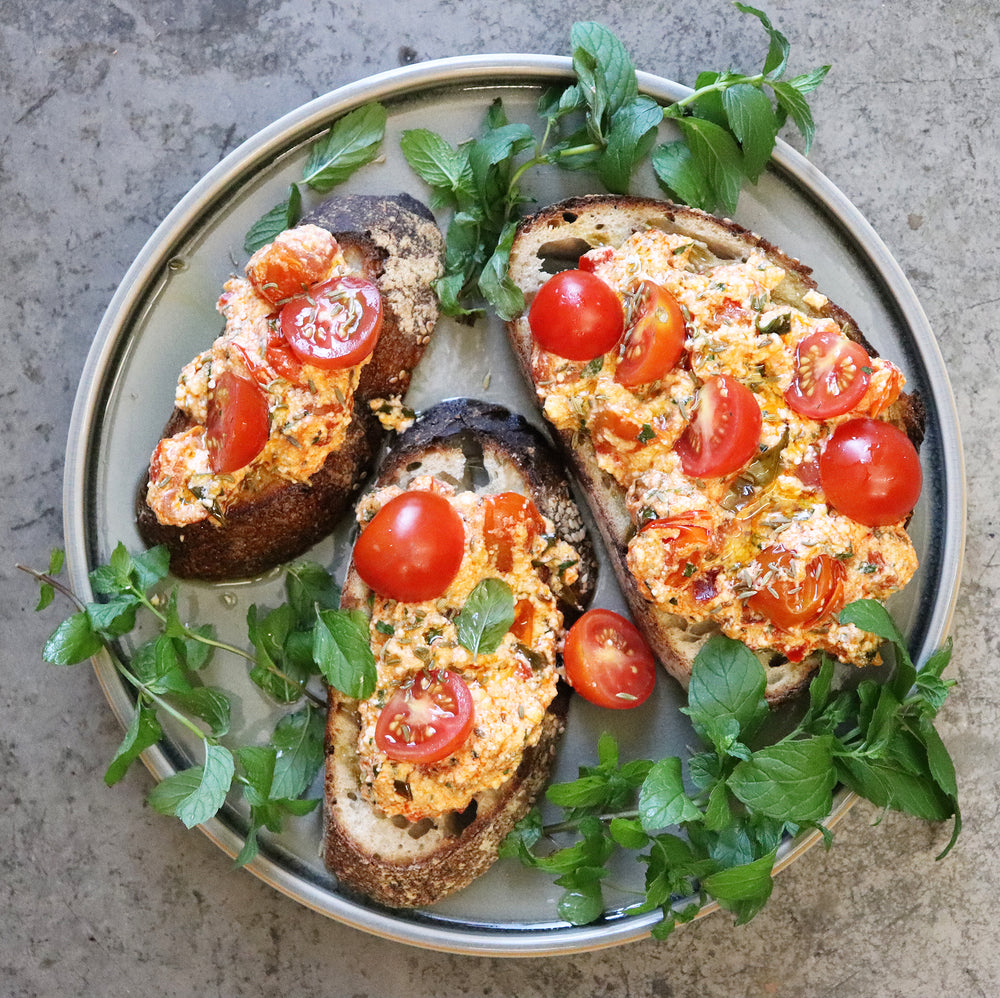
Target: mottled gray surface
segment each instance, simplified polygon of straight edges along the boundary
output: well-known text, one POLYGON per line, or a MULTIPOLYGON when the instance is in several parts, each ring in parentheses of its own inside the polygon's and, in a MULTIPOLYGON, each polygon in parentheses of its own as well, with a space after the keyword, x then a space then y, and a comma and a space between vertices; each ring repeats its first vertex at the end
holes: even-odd
POLYGON ((0 471, 3 511, 0 738, 0 992, 6 995, 215 995, 470 996, 474 995, 839 996, 994 995, 1000 993, 998 813, 998 618, 996 312, 998 160, 996 61, 1000 30, 995 4, 980 0, 809 5, 773 0, 766 7, 792 40, 794 65, 836 64, 815 102, 819 131, 811 158, 868 217, 911 279, 940 341, 957 399, 968 459, 969 542, 964 582, 954 623, 956 691, 939 725, 957 760, 967 827, 956 852, 936 864, 948 830, 892 814, 859 805, 837 829, 833 850, 814 849, 779 877, 770 907, 746 928, 715 914, 662 943, 647 941, 588 955, 509 961, 438 954, 375 939, 313 914, 231 864, 208 840, 142 805, 150 778, 138 768, 116 789, 105 789, 100 774, 122 736, 88 667, 60 671, 41 662, 39 650, 56 616, 33 614, 35 590, 13 562, 43 563, 61 537, 62 462, 73 396, 92 336, 117 283, 159 221, 195 181, 237 144, 285 112, 340 84, 411 61, 472 52, 564 52, 571 19, 601 18, 621 35, 641 67, 690 84, 699 69, 758 65, 763 35, 722 0, 686 7, 654 0, 626 4, 425 0, 392 4, 186 0, 81 4, 0 0, 0 75, 4 128, 0 157, 0 245, 6 357, 0 373, 5 457, 0 471))

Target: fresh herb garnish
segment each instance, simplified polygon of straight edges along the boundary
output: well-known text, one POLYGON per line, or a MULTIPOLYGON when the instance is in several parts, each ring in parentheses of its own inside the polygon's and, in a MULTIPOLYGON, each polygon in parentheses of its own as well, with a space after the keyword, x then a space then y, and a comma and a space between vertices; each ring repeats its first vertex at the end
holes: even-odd
MULTIPOLYGON (((349 112, 337 121, 324 136, 313 144, 304 169, 301 183, 320 194, 325 194, 360 168, 378 156, 383 138, 387 115, 384 107, 376 102, 371 102, 349 112)), ((298 183, 291 183, 287 198, 272 208, 253 225, 245 238, 244 251, 249 254, 269 243, 281 232, 296 225, 301 217, 302 205, 302 192, 298 183)))
POLYGON ((565 812, 561 820, 546 827, 537 808, 521 821, 502 846, 502 854, 554 875, 565 893, 558 907, 561 916, 575 925, 591 921, 605 912, 602 888, 610 858, 620 849, 635 851, 646 866, 645 898, 627 909, 631 915, 663 909, 652 935, 662 939, 712 898, 745 923, 761 909, 772 892, 772 868, 783 837, 816 828, 829 843, 833 834, 821 824, 832 808, 834 788, 839 782, 876 804, 931 820, 953 819, 953 834, 941 857, 950 850, 961 828, 954 768, 932 722, 952 683, 940 677, 950 657, 950 644, 933 655, 919 672, 913 666, 899 631, 882 605, 865 600, 847 606, 840 617, 893 643, 897 659, 896 674, 884 685, 869 678, 853 689, 833 689, 834 662, 826 658, 809 688, 808 709, 792 730, 771 744, 760 734, 767 715, 764 666, 744 645, 720 635, 709 640, 694 660, 686 712, 704 746, 684 758, 619 763, 617 744, 609 734, 599 740, 597 765, 580 767, 578 780, 550 786, 546 798, 565 812), (567 832, 576 836, 571 845, 555 845, 567 832))
POLYGON ((523 296, 506 274, 518 206, 529 200, 522 190, 521 181, 531 169, 544 165, 591 172, 610 193, 627 193, 636 167, 649 156, 660 185, 675 199, 709 211, 734 212, 743 182, 756 183, 771 157, 778 133, 789 117, 803 136, 807 153, 815 131, 807 96, 825 79, 829 65, 786 79, 790 43, 761 10, 738 2, 736 8, 757 18, 767 33, 770 45, 761 72, 747 75, 732 71, 700 73, 692 93, 664 108, 648 96, 639 94, 635 66, 618 37, 596 22, 574 23, 570 35, 576 83, 544 92, 537 109, 545 127, 540 138, 527 124, 510 122, 499 99, 491 104, 480 136, 453 147, 438 134, 425 128, 404 131, 400 146, 410 166, 429 187, 431 206, 453 210, 446 237, 445 273, 435 285, 444 311, 453 316, 471 316, 480 310, 478 302, 484 299, 506 320, 523 310, 523 296), (681 137, 655 147, 659 125, 666 119, 676 125, 681 137))
POLYGON ((459 643, 474 655, 494 653, 513 624, 515 615, 513 592, 507 583, 497 578, 485 578, 474 587, 455 621, 459 643))
POLYGON ((235 782, 251 813, 247 837, 236 863, 243 866, 257 854, 259 829, 280 830, 285 816, 306 814, 317 806, 318 799, 302 799, 322 761, 325 701, 305 686, 317 674, 349 695, 366 695, 373 683, 373 666, 367 640, 367 624, 338 609, 339 590, 323 567, 307 561, 289 567, 285 580, 288 602, 260 616, 255 605, 248 612, 248 634, 253 653, 219 641, 210 626, 190 626, 180 619, 176 587, 164 594, 157 589, 169 572, 169 555, 163 546, 132 555, 119 543, 107 563, 90 572, 91 586, 100 599, 85 603, 58 579, 65 560, 61 551, 53 551, 47 573, 27 569, 41 584, 37 610, 48 608, 58 590, 78 608, 50 636, 42 653, 46 661, 62 666, 82 662, 105 649, 116 671, 136 692, 135 711, 122 742, 104 775, 107 785, 117 784, 140 754, 163 738, 161 716, 168 716, 202 741, 203 761, 167 777, 151 790, 148 803, 157 811, 178 817, 189 827, 205 822, 220 810, 235 782), (307 702, 298 710, 281 716, 267 744, 229 748, 222 740, 229 733, 231 706, 226 691, 202 684, 196 674, 209 663, 217 649, 247 659, 251 677, 263 691, 281 703, 307 702), (117 642, 135 629, 141 614, 157 623, 158 633, 137 646, 126 663, 116 650, 117 642), (357 650, 362 642, 368 657, 357 650))

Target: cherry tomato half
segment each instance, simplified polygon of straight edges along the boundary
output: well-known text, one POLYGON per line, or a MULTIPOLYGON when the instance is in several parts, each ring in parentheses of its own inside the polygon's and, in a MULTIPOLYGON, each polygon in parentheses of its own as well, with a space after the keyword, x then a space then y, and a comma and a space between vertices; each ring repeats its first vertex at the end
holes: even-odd
POLYGON ((797 413, 817 420, 826 419, 849 412, 863 397, 870 381, 871 359, 863 346, 832 330, 819 330, 804 338, 797 347, 793 381, 785 393, 786 402, 797 413))
POLYGON ((499 571, 508 573, 513 567, 513 545, 522 525, 526 536, 526 545, 530 546, 534 539, 543 530, 543 522, 535 504, 530 498, 515 492, 507 492, 487 497, 484 501, 484 538, 488 553, 499 571))
POLYGON ((379 290, 373 283, 359 276, 347 275, 317 285, 305 296, 294 298, 282 306, 279 320, 282 333, 300 361, 325 369, 340 369, 350 367, 366 359, 374 350, 382 326, 382 305, 379 290))
POLYGON ((829 612, 841 591, 843 576, 843 565, 828 554, 819 554, 806 563, 803 577, 796 579, 793 552, 777 544, 763 550, 754 560, 759 570, 758 578, 765 584, 745 602, 749 608, 771 620, 775 625, 786 630, 796 626, 809 626, 829 612))
POLYGON ((461 676, 447 670, 424 670, 396 689, 376 721, 375 739, 377 747, 393 760, 420 763, 433 763, 442 760, 461 747, 473 729, 475 716, 473 700, 467 685, 461 676))
POLYGON ((538 291, 529 310, 528 320, 534 340, 541 348, 570 360, 587 361, 603 355, 615 347, 620 340, 624 329, 624 311, 616 293, 605 281, 588 271, 568 270, 555 274, 538 291))
POLYGON ((677 301, 669 291, 650 280, 644 280, 625 305, 627 322, 623 352, 615 373, 615 381, 627 387, 633 387, 658 380, 675 367, 683 355, 686 335, 684 317, 677 301))
POLYGON ((882 526, 898 522, 910 513, 918 501, 922 486, 922 473, 916 449, 905 433, 891 424, 866 417, 847 420, 836 428, 819 457, 820 481, 828 502, 839 512, 860 523, 870 526, 882 526))
POLYGON ((687 579, 691 577, 701 564, 705 554, 712 546, 712 522, 707 512, 700 510, 694 510, 687 513, 649 520, 640 527, 640 534, 654 533, 659 537, 666 550, 664 560, 665 571, 661 578, 665 584, 675 587, 682 587, 687 579))
POLYGON ((379 595, 404 602, 419 602, 436 598, 446 590, 459 570, 465 547, 465 529, 461 518, 444 496, 426 491, 404 492, 387 502, 363 529, 354 547, 354 564, 363 581, 379 595))
POLYGON ((211 470, 216 474, 231 473, 249 464, 263 449, 267 442, 270 431, 268 407, 266 397, 254 382, 226 370, 217 379, 208 399, 206 425, 206 442, 211 470))
POLYGON ((280 233, 271 243, 256 251, 247 263, 246 275, 259 295, 276 305, 304 292, 328 274, 339 246, 331 233, 315 225, 303 225, 280 233))
POLYGON ((685 474, 693 478, 721 477, 736 471, 756 455, 762 424, 761 410, 752 391, 743 384, 727 375, 717 375, 708 379, 699 390, 691 420, 675 445, 685 474))
POLYGON ((615 709, 625 709, 638 706, 648 698, 655 686, 656 668, 654 657, 644 638, 630 621, 610 609, 596 608, 587 611, 573 624, 565 640, 564 663, 569 682, 584 698, 600 706, 615 709))

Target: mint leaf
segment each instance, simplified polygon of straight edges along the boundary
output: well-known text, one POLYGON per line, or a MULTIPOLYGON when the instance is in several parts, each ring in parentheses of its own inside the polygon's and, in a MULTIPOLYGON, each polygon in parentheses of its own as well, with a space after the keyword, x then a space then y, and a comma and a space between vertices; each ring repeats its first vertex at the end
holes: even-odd
POLYGON ((318 612, 314 634, 313 655, 323 677, 332 686, 347 696, 360 700, 368 697, 374 692, 376 681, 376 666, 369 639, 368 618, 360 611, 326 609, 318 612))
POLYGON ((727 782, 730 791, 751 810, 779 820, 801 824, 812 821, 820 821, 828 815, 832 806, 832 792, 837 777, 832 764, 832 739, 829 735, 785 741, 754 751, 752 758, 738 763, 727 782))
POLYGON ((720 634, 712 636, 699 651, 693 664, 686 711, 696 726, 706 726, 710 721, 723 722, 732 718, 738 727, 728 732, 731 737, 735 734, 752 731, 768 714, 764 696, 766 678, 763 667, 754 654, 740 642, 720 634))
POLYGON ((592 131, 599 139, 603 138, 611 116, 638 92, 634 65, 625 47, 613 33, 597 22, 578 22, 572 26, 570 34, 574 65, 579 79, 579 89, 590 111, 588 117, 592 125, 592 131))
POLYGON ((319 193, 327 193, 335 186, 345 180, 358 169, 370 162, 378 155, 384 134, 387 117, 386 109, 378 102, 371 102, 349 112, 335 123, 324 138, 313 145, 303 173, 303 181, 319 193))
POLYGON ((497 248, 482 269, 479 279, 479 288, 484 297, 492 306, 500 318, 506 321, 512 319, 524 309, 525 302, 523 293, 512 280, 508 272, 510 252, 517 227, 515 222, 509 222, 497 242, 497 248))
POLYGON ((476 585, 455 621, 460 644, 475 655, 492 653, 498 648, 514 621, 514 598, 510 586, 499 578, 486 578, 476 585))
POLYGON ((433 207, 457 206, 462 198, 472 193, 472 175, 467 151, 453 149, 450 144, 438 134, 427 129, 420 128, 403 131, 400 141, 400 147, 407 162, 417 175, 431 187, 434 196, 433 207))
POLYGON ((205 742, 205 765, 194 766, 166 778, 154 787, 148 797, 149 804, 159 813, 176 816, 189 828, 202 823, 214 816, 223 805, 235 772, 233 756, 227 748, 205 742))
POLYGON ((273 207, 252 225, 245 237, 243 247, 244 252, 249 255, 272 242, 282 232, 297 225, 302 215, 302 197, 300 188, 295 182, 289 185, 289 192, 287 198, 273 207))
POLYGON ((715 201, 728 215, 735 212, 744 173, 742 154, 736 140, 730 132, 708 121, 686 116, 678 121, 678 125, 689 147, 694 163, 700 168, 715 196, 715 201))
POLYGON ((295 625, 302 628, 311 628, 314 622, 317 609, 333 609, 339 607, 340 591, 329 572, 322 566, 312 561, 302 561, 291 566, 286 573, 285 586, 288 601, 294 611, 295 625))
POLYGON ((804 140, 804 151, 808 156, 815 134, 815 125, 809 105, 802 92, 790 82, 780 81, 774 81, 772 86, 780 108, 791 118, 802 135, 804 140))
POLYGON ((208 724, 212 737, 221 738, 229 732, 231 720, 231 707, 229 698, 224 690, 209 686, 198 686, 188 690, 171 694, 170 701, 188 714, 199 718, 208 724))
POLYGON ((605 150, 597 162, 597 174, 604 185, 610 192, 624 194, 628 192, 631 178, 639 162, 649 154, 656 137, 656 130, 663 117, 663 112, 660 106, 650 98, 636 95, 620 108, 613 116, 605 150))
POLYGON ((774 78, 780 77, 784 72, 787 62, 789 51, 789 43, 786 37, 772 25, 768 17, 763 11, 737 1, 734 5, 739 11, 756 16, 768 33, 770 43, 763 69, 764 75, 774 78))
POLYGON ((282 717, 275 728, 270 741, 277 754, 275 762, 271 795, 278 798, 297 798, 307 790, 323 761, 325 720, 324 714, 308 705, 299 711, 282 717))
POLYGON ((772 873, 775 857, 773 852, 750 863, 711 874, 703 879, 702 886, 707 893, 716 899, 723 908, 737 914, 737 924, 743 924, 751 919, 766 903, 773 889, 772 873))
POLYGON ((772 155, 780 122, 775 115, 769 98, 758 88, 750 85, 740 84, 727 88, 722 95, 722 102, 730 128, 741 144, 743 155, 743 167, 746 176, 752 183, 756 183, 772 155))
POLYGON ((654 171, 660 184, 670 196, 688 205, 710 211, 716 202, 716 197, 710 184, 694 160, 690 150, 683 141, 679 140, 674 142, 662 144, 653 151, 651 159, 654 171))
POLYGON ((107 786, 111 786, 120 781, 131 765, 145 750, 158 742, 162 736, 162 730, 156 717, 156 711, 140 703, 133 716, 128 729, 123 740, 105 773, 104 780, 107 786))
POLYGON ((701 819, 702 812, 687 795, 684 788, 681 772, 681 759, 672 756, 654 763, 642 785, 638 802, 639 815, 642 826, 647 832, 652 833, 670 826, 701 819))
POLYGON ((86 660, 97 654, 103 647, 103 642, 95 632, 87 612, 79 611, 62 622, 48 639, 43 648, 43 659, 51 664, 62 665, 75 664, 86 660))

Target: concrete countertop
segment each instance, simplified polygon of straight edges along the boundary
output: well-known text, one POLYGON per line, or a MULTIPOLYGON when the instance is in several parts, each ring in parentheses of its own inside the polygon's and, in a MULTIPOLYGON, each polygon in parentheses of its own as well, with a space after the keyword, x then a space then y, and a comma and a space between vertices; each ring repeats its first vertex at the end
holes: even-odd
POLYGON ((766 11, 789 38, 796 72, 830 61, 835 67, 813 101, 818 130, 810 159, 866 216, 908 276, 936 333, 952 383, 966 448, 969 544, 953 628, 955 690, 939 719, 939 729, 956 760, 966 827, 954 853, 935 863, 950 829, 858 804, 837 827, 833 849, 814 848, 779 876, 768 908, 746 927, 715 913, 666 940, 541 960, 461 956, 427 951, 361 933, 309 911, 232 864, 207 838, 153 812, 143 801, 152 781, 140 766, 112 790, 100 778, 122 735, 89 666, 59 669, 41 661, 41 645, 59 617, 34 611, 36 588, 14 562, 43 566, 62 539, 62 466, 73 398, 93 335, 120 279, 158 223, 201 176, 243 140, 291 109, 342 84, 410 62, 466 53, 567 51, 571 21, 599 19, 623 38, 639 68, 691 85, 700 69, 759 67, 766 41, 758 25, 721 0, 685 7, 653 0, 610 6, 588 0, 571 9, 553 0, 414 0, 385 5, 294 0, 120 0, 114 3, 0 0, 0 74, 6 123, 0 151, 0 245, 6 361, 0 374, 6 454, 0 474, 3 510, 0 727, 0 993, 5 995, 398 996, 760 996, 986 996, 1000 993, 1000 859, 996 850, 1000 705, 993 655, 1000 651, 1000 562, 997 539, 998 341, 995 327, 1000 189, 996 67, 1000 18, 987 0, 807 5, 771 0, 766 11))

